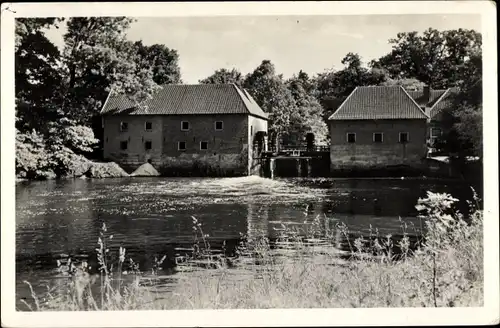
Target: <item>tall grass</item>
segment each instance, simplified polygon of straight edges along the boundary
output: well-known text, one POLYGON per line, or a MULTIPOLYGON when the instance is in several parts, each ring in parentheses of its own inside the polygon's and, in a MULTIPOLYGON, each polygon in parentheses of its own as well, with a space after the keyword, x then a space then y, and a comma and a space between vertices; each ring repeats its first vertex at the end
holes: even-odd
POLYGON ((107 245, 112 236, 107 236, 107 227, 103 225, 96 250, 99 263, 99 275, 91 275, 85 262, 77 266, 70 263, 63 269, 70 272, 71 280, 57 296, 49 294, 47 302, 41 302, 38 296, 32 293, 33 305, 25 303, 32 310, 99 310, 269 308, 354 307, 432 307, 481 306, 483 301, 483 213, 478 207, 476 194, 471 205, 467 221, 462 214, 454 211, 453 206, 457 200, 449 195, 428 192, 427 197, 418 200, 417 208, 427 224, 422 242, 417 248, 412 248, 405 230, 402 238, 396 242, 389 236, 348 240, 350 260, 344 261, 332 245, 339 235, 349 236, 346 225, 323 226, 318 216, 301 231, 283 225, 277 242, 273 247, 266 236, 243 238, 234 258, 227 258, 224 252, 216 253, 211 249, 201 225, 196 218, 192 218, 194 241, 191 254, 178 260, 178 267, 186 268, 202 264, 209 265, 210 270, 187 272, 178 275, 178 280, 167 293, 157 290, 154 283, 165 257, 156 260, 149 279, 144 280, 138 266, 132 260, 126 261, 125 249, 120 248, 116 259, 112 260, 107 245), (96 284, 99 288, 98 296, 92 293, 96 284))

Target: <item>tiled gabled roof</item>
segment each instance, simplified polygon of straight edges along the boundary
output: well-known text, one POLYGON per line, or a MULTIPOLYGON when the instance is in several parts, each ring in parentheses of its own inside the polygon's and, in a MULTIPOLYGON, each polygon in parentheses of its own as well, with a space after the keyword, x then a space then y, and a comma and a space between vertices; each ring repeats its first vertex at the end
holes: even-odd
POLYGON ((335 113, 330 116, 328 120, 359 120, 390 119, 427 119, 428 117, 408 93, 400 86, 363 86, 356 88, 340 106, 335 113))
POLYGON ((454 97, 458 91, 458 88, 449 88, 451 89, 447 89, 445 93, 433 104, 429 110, 429 116, 432 118, 439 114, 441 112, 445 109, 449 109, 453 105, 454 99, 454 97))
POLYGON ((264 112, 250 95, 245 91, 239 89, 235 84, 207 84, 187 85, 174 84, 170 85, 165 85, 148 100, 141 107, 135 106, 131 100, 122 95, 110 95, 100 113, 104 115, 191 115, 216 114, 248 114, 267 119, 268 115, 264 112))
POLYGON ((446 89, 442 90, 437 90, 431 89, 430 92, 429 96, 429 100, 425 99, 424 91, 422 89, 420 90, 407 90, 408 94, 416 101, 419 106, 432 107, 447 90, 446 89))

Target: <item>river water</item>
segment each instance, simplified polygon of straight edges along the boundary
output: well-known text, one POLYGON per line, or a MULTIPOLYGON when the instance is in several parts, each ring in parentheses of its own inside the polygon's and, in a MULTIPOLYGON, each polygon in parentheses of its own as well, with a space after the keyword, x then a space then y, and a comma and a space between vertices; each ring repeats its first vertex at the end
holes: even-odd
MULTIPOLYGON (((466 184, 455 181, 396 179, 291 179, 271 180, 258 177, 226 178, 161 178, 155 177, 91 180, 79 179, 64 181, 23 182, 16 185, 16 246, 17 300, 28 297, 28 290, 23 281, 29 281, 39 289, 51 284, 58 257, 94 254, 100 229, 104 221, 113 237, 109 246, 113 252, 120 246, 127 248, 127 256, 133 258, 144 269, 151 267, 154 257, 166 256, 165 268, 172 267, 176 249, 189 247, 193 243, 192 216, 200 222, 209 242, 217 247, 224 241, 229 250, 238 243, 242 235, 275 237, 282 223, 288 226, 301 226, 315 218, 346 224, 351 236, 367 236, 377 230, 380 235, 401 235, 405 224, 408 235, 418 236, 424 224, 417 216, 415 206, 419 197, 425 196, 426 191, 447 192, 462 200, 471 199, 471 190, 466 184)), ((336 247, 342 248, 346 245, 340 240, 336 247)))

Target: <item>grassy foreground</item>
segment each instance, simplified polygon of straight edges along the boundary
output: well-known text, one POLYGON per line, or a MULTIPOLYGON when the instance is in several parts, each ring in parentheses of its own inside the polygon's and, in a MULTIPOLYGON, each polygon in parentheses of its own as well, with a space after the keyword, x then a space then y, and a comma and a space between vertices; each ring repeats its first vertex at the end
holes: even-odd
MULTIPOLYGON (((453 211, 453 204, 457 200, 446 194, 429 193, 425 199, 419 199, 417 207, 426 221, 426 230, 423 244, 415 250, 410 249, 406 233, 396 246, 389 237, 355 240, 349 243, 351 260, 342 262, 336 253, 327 252, 317 238, 319 231, 319 220, 314 220, 305 233, 310 239, 300 238, 298 232, 285 228, 281 233, 280 242, 287 246, 288 255, 279 257, 269 246, 269 242, 265 237, 248 240, 239 247, 239 256, 233 260, 237 268, 227 268, 225 258, 212 256, 200 223, 193 217, 193 231, 195 235, 191 260, 207 259, 214 264, 209 274, 184 273, 168 292, 161 291, 151 283, 158 278, 156 274, 164 259, 156 259, 150 276, 147 280, 132 260, 126 261, 125 249, 120 248, 117 261, 112 264, 106 244, 106 228, 104 224, 98 244, 99 275, 89 275, 86 263, 66 266, 72 275, 64 289, 56 295, 48 294, 41 299, 33 293, 33 305, 25 304, 32 310, 53 310, 60 311, 77 310, 186 309, 268 308, 359 307, 430 307, 483 306, 483 212, 471 203, 471 219, 466 222, 461 214, 453 211), (234 271, 239 270, 237 263, 244 260, 250 264, 246 264, 244 274, 235 275, 234 271), (94 286, 100 289, 99 293, 92 292, 94 286)), ((322 231, 323 241, 334 237, 334 233, 322 231)), ((338 225, 335 230, 340 230, 347 236, 345 229, 338 225)))

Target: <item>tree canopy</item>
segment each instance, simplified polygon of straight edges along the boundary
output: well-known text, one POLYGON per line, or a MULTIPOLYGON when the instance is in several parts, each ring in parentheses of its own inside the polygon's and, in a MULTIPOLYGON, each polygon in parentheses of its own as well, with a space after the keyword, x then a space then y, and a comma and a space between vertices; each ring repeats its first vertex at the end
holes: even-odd
POLYGON ((287 130, 290 126, 292 118, 292 114, 295 110, 295 103, 291 93, 281 75, 276 74, 275 67, 270 60, 263 60, 261 64, 251 73, 246 76, 244 86, 255 100, 265 112, 269 113, 269 130, 272 139, 277 147, 281 137, 287 130))
POLYGON ((404 78, 414 78, 429 85, 434 88, 446 88, 454 86, 460 81, 465 79, 461 67, 468 62, 471 56, 481 49, 481 34, 473 30, 460 29, 456 30, 439 31, 435 29, 429 28, 421 35, 416 32, 410 32, 398 33, 396 37, 388 41, 392 46, 391 52, 371 62, 370 66, 387 70, 391 78, 397 79, 404 78))
POLYGON ((244 78, 241 72, 235 68, 232 68, 231 70, 224 68, 217 70, 211 75, 204 79, 199 80, 199 83, 206 84, 234 84, 240 87, 242 87, 244 83, 244 78))
POLYGON ((178 62, 179 58, 177 51, 173 49, 169 49, 167 46, 160 44, 154 44, 150 46, 143 45, 142 41, 138 41, 134 43, 138 57, 137 59, 139 68, 147 70, 147 69, 151 68, 153 74, 152 78, 155 83, 159 85, 170 84, 177 84, 182 82, 180 70, 178 62))
POLYGON ((64 36, 65 45, 63 53, 65 68, 67 72, 65 94, 64 111, 72 118, 83 123, 88 123, 94 115, 98 114, 106 98, 111 90, 115 93, 125 94, 138 104, 149 98, 158 87, 154 80, 153 67, 144 63, 145 59, 138 52, 142 44, 135 44, 125 39, 125 32, 134 20, 124 17, 78 17, 69 19, 67 32, 64 36))
POLYGON ((325 119, 330 116, 345 99, 356 87, 368 85, 378 85, 390 79, 384 70, 376 68, 370 69, 364 66, 361 58, 358 54, 348 53, 341 61, 344 66, 343 70, 331 70, 318 74, 316 78, 317 94, 318 99, 325 109, 325 119))
POLYGON ((323 118, 324 112, 323 108, 315 96, 315 87, 311 78, 305 72, 301 71, 296 75, 295 75, 286 82, 288 88, 295 102, 295 110, 291 115, 291 134, 294 135, 304 136, 308 133, 313 133, 318 142, 323 143, 327 140, 328 128, 323 118))
POLYGON ((32 160, 37 163, 43 163, 46 167, 37 173, 32 171, 33 165, 25 164, 29 156, 24 156, 22 161, 17 161, 19 171, 24 171, 27 175, 43 176, 42 172, 55 171, 67 157, 73 154, 87 153, 93 149, 98 141, 94 136, 92 129, 93 118, 99 113, 110 91, 125 95, 140 106, 159 88, 158 84, 181 82, 177 52, 162 45, 145 46, 140 42, 135 43, 127 40, 125 34, 133 20, 125 17, 74 17, 66 20, 67 30, 63 37, 65 46, 59 50, 44 34, 45 28, 57 26, 63 20, 57 19, 21 18, 16 20, 15 72, 16 76, 16 118, 17 138, 20 154, 27 154, 21 150, 32 149, 46 150, 32 153, 48 157, 42 160, 35 156, 32 160))
POLYGON ((442 149, 448 152, 458 154, 460 158, 468 155, 477 156, 482 158, 483 153, 482 149, 483 145, 482 113, 483 109, 482 102, 482 57, 480 51, 471 56, 470 60, 462 65, 459 69, 463 72, 463 75, 468 77, 457 82, 458 87, 452 98, 452 106, 447 110, 446 114, 448 118, 447 122, 449 126, 450 130, 448 134, 444 135, 442 149))

